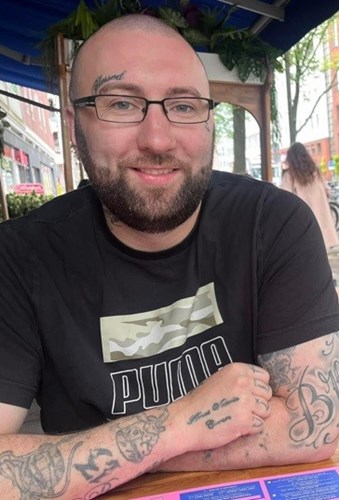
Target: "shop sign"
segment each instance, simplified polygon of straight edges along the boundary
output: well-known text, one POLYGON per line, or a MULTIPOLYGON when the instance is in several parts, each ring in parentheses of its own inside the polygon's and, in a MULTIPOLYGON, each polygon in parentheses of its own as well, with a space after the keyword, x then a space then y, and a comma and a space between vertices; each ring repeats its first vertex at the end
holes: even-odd
POLYGON ((18 184, 13 186, 13 190, 15 194, 31 194, 33 191, 37 194, 41 195, 45 194, 45 192, 43 184, 39 183, 21 183, 23 184, 18 184))

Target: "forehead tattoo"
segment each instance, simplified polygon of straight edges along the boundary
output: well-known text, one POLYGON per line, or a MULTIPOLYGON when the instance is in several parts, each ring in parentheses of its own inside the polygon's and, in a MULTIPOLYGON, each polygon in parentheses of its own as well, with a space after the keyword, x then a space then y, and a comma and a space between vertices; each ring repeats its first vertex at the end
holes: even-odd
POLYGON ((96 79, 92 87, 92 91, 95 95, 100 87, 100 86, 109 81, 119 81, 123 79, 126 73, 126 70, 118 74, 109 75, 105 76, 101 75, 96 79))

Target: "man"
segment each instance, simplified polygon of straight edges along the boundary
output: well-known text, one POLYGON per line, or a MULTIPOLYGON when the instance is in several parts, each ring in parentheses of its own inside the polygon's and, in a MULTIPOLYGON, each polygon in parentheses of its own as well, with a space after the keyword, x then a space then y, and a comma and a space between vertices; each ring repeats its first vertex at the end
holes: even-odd
POLYGON ((155 18, 136 15, 112 21, 83 44, 73 66, 68 117, 71 135, 92 184, 50 202, 26 217, 0 225, 1 260, 0 317, 0 490, 6 499, 30 493, 34 497, 92 498, 149 470, 227 469, 323 460, 335 452, 338 435, 338 382, 337 378, 339 317, 337 300, 320 231, 309 209, 295 197, 270 185, 246 177, 216 173, 211 177, 214 125, 208 82, 203 66, 192 48, 175 32, 155 18), (17 434, 34 396, 42 407, 41 422, 47 435, 24 437, 17 434))

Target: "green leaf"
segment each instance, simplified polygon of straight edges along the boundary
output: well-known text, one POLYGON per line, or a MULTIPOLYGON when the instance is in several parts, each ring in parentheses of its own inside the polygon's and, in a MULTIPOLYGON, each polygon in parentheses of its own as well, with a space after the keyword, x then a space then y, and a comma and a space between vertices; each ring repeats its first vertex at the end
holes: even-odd
POLYGON ((171 8, 163 7, 158 8, 159 17, 162 19, 168 24, 174 28, 181 29, 190 27, 181 13, 171 8))
POLYGON ((195 48, 195 47, 204 46, 209 47, 210 43, 209 37, 206 36, 197 30, 192 28, 186 28, 181 31, 181 33, 186 40, 191 46, 195 48))

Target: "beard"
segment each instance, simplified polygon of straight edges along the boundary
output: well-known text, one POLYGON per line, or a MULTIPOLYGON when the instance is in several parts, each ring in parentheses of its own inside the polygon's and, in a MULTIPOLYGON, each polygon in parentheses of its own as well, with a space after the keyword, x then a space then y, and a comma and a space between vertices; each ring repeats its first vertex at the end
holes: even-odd
POLYGON ((211 176, 213 159, 213 143, 206 164, 200 166, 199 170, 194 175, 188 165, 178 160, 172 154, 146 154, 133 158, 129 158, 118 163, 116 173, 110 168, 97 165, 90 153, 85 136, 77 120, 75 126, 78 154, 95 192, 101 201, 105 209, 115 222, 120 221, 135 230, 148 233, 160 233, 169 231, 174 229, 183 223, 192 215, 199 205, 206 191, 211 176), (185 175, 184 181, 176 192, 172 193, 165 187, 153 187, 146 190, 142 193, 138 192, 128 181, 126 173, 130 168, 137 169, 146 169, 155 166, 163 165, 164 169, 180 169, 185 175))

